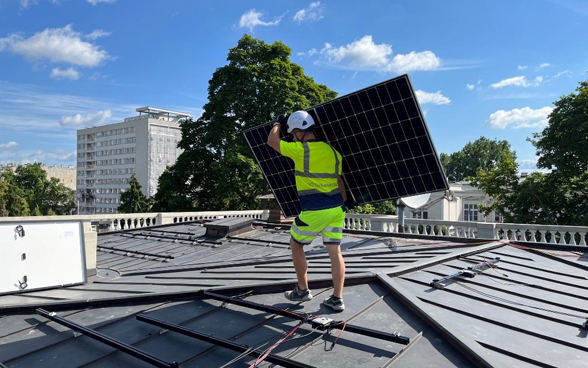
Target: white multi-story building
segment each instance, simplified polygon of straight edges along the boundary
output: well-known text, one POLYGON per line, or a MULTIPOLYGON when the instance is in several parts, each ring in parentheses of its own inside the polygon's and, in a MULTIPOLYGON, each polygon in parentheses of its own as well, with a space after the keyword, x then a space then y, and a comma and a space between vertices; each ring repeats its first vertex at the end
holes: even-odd
POLYGON ((116 213, 120 202, 120 194, 128 187, 131 174, 135 173, 145 195, 150 196, 154 195, 157 189, 158 179, 167 166, 173 165, 182 151, 176 147, 181 138, 180 120, 192 116, 186 113, 150 107, 137 108, 138 116, 126 118, 123 122, 77 130, 77 171, 76 192, 79 214, 116 213))

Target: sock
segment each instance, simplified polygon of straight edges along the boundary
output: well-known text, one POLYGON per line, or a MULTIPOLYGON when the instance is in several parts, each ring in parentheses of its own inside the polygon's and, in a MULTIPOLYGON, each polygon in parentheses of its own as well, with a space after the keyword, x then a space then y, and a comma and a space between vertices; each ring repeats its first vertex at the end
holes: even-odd
POLYGON ((333 301, 337 301, 342 299, 342 298, 334 296, 333 294, 331 297, 333 301))

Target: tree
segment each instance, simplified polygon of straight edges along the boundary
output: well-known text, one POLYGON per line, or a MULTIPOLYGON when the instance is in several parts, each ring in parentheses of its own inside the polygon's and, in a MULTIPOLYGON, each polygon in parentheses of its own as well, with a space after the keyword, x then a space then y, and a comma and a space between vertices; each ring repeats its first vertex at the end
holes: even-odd
POLYGON ((495 167, 496 163, 501 160, 506 153, 516 158, 516 152, 511 151, 511 147, 509 142, 505 140, 491 140, 485 137, 481 137, 473 142, 468 142, 461 151, 455 152, 449 155, 442 153, 440 156, 441 163, 444 168, 449 181, 460 181, 476 175, 478 169, 482 169, 487 170, 495 167))
POLYGON ((534 139, 529 139, 535 146, 539 157, 537 167, 552 170, 546 173, 532 173, 522 181, 516 176, 518 167, 513 158, 505 155, 494 169, 480 169, 472 183, 482 189, 487 194, 493 197, 494 202, 481 208, 486 214, 493 210, 501 213, 508 222, 588 226, 588 82, 581 82, 577 93, 562 97, 554 103, 555 108, 549 117, 548 126, 540 133, 534 134, 534 139))
POLYGON ((291 49, 279 41, 269 44, 245 34, 238 42, 237 46, 230 49, 227 59, 229 64, 217 69, 209 82, 208 102, 204 107, 203 115, 195 121, 189 119, 181 124, 182 138, 178 145, 184 151, 173 166, 160 178, 154 206, 159 210, 238 210, 255 208, 258 196, 268 192, 267 185, 242 134, 244 130, 270 121, 280 114, 306 108, 334 98, 336 93, 305 75, 302 68, 289 60, 291 49))
POLYGON ((14 183, 14 174, 11 169, 7 169, 2 174, 0 182, 0 216, 5 217, 9 216, 13 217, 20 216, 27 216, 31 213, 28 204, 21 191, 14 183))
POLYGON ((141 186, 138 181, 136 177, 134 171, 130 178, 129 183, 129 187, 121 194, 120 199, 121 202, 117 210, 120 213, 142 213, 149 212, 151 207, 150 199, 143 194, 141 190, 141 186))

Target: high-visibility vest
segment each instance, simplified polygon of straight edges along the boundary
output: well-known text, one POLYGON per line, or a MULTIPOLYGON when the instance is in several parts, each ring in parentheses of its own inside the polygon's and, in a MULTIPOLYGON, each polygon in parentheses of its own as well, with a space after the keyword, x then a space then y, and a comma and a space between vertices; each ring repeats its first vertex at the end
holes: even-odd
POLYGON ((283 155, 290 158, 294 161, 296 187, 300 199, 302 210, 317 210, 331 208, 343 205, 343 200, 338 185, 338 178, 342 172, 342 158, 341 154, 328 144, 318 140, 310 140, 303 143, 299 142, 280 142, 280 150, 283 155))

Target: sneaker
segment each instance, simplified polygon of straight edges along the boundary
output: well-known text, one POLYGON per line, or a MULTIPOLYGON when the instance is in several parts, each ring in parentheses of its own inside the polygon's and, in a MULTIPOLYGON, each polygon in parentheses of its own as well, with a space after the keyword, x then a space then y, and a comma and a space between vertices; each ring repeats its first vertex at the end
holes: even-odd
POLYGON ((291 301, 308 301, 312 299, 313 297, 309 289, 303 291, 299 289, 298 285, 296 284, 294 289, 291 291, 286 291, 284 294, 287 299, 291 301))
POLYGON ((338 300, 333 299, 333 296, 329 296, 331 297, 326 298, 323 302, 324 305, 331 308, 332 309, 340 312, 344 310, 345 306, 343 302, 343 299, 336 299, 338 300))

